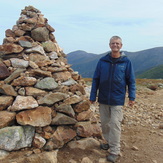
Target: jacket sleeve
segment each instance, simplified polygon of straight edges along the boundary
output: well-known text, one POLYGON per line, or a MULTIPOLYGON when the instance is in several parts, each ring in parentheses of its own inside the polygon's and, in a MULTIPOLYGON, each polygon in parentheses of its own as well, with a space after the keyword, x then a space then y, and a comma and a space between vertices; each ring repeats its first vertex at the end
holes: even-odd
POLYGON ((128 87, 128 94, 129 100, 134 101, 136 97, 136 87, 135 80, 135 76, 132 64, 130 60, 129 61, 127 65, 126 76, 126 83, 128 87))
POLYGON ((91 102, 92 101, 96 101, 97 91, 99 87, 100 79, 100 61, 99 61, 96 67, 93 77, 91 90, 90 97, 91 102))

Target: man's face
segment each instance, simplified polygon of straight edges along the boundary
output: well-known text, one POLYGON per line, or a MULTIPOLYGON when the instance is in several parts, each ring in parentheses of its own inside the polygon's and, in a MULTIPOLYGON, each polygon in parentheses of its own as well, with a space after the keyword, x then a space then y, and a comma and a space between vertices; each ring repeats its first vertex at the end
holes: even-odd
POLYGON ((122 43, 120 39, 112 39, 109 44, 110 48, 111 48, 112 52, 119 52, 122 47, 122 43))

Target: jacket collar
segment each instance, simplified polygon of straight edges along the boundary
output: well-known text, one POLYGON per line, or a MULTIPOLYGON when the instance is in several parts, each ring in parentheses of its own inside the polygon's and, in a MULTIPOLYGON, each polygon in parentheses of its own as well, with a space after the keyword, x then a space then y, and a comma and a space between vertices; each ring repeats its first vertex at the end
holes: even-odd
MULTIPOLYGON (((101 58, 101 60, 108 62, 114 63, 112 62, 111 51, 109 51, 105 56, 101 58)), ((121 54, 120 58, 116 61, 118 62, 123 62, 126 57, 126 56, 124 52, 120 52, 121 54)))

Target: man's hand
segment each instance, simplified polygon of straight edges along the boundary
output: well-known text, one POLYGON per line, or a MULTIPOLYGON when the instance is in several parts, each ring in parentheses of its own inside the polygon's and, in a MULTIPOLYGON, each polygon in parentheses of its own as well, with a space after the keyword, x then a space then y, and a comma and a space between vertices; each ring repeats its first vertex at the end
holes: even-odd
POLYGON ((92 104, 96 101, 91 101, 90 99, 90 103, 92 104))
POLYGON ((134 107, 133 106, 135 103, 135 101, 132 101, 130 99, 128 104, 130 107, 134 107))

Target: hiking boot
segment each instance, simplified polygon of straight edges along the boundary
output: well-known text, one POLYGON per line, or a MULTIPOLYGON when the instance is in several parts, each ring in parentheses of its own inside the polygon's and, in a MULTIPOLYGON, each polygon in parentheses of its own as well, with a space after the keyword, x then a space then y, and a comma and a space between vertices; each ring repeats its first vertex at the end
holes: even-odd
POLYGON ((100 148, 104 150, 108 150, 109 149, 109 145, 107 144, 102 144, 101 143, 100 148))
POLYGON ((118 160, 119 156, 118 155, 110 154, 111 155, 107 156, 107 160, 113 163, 114 163, 118 160))

